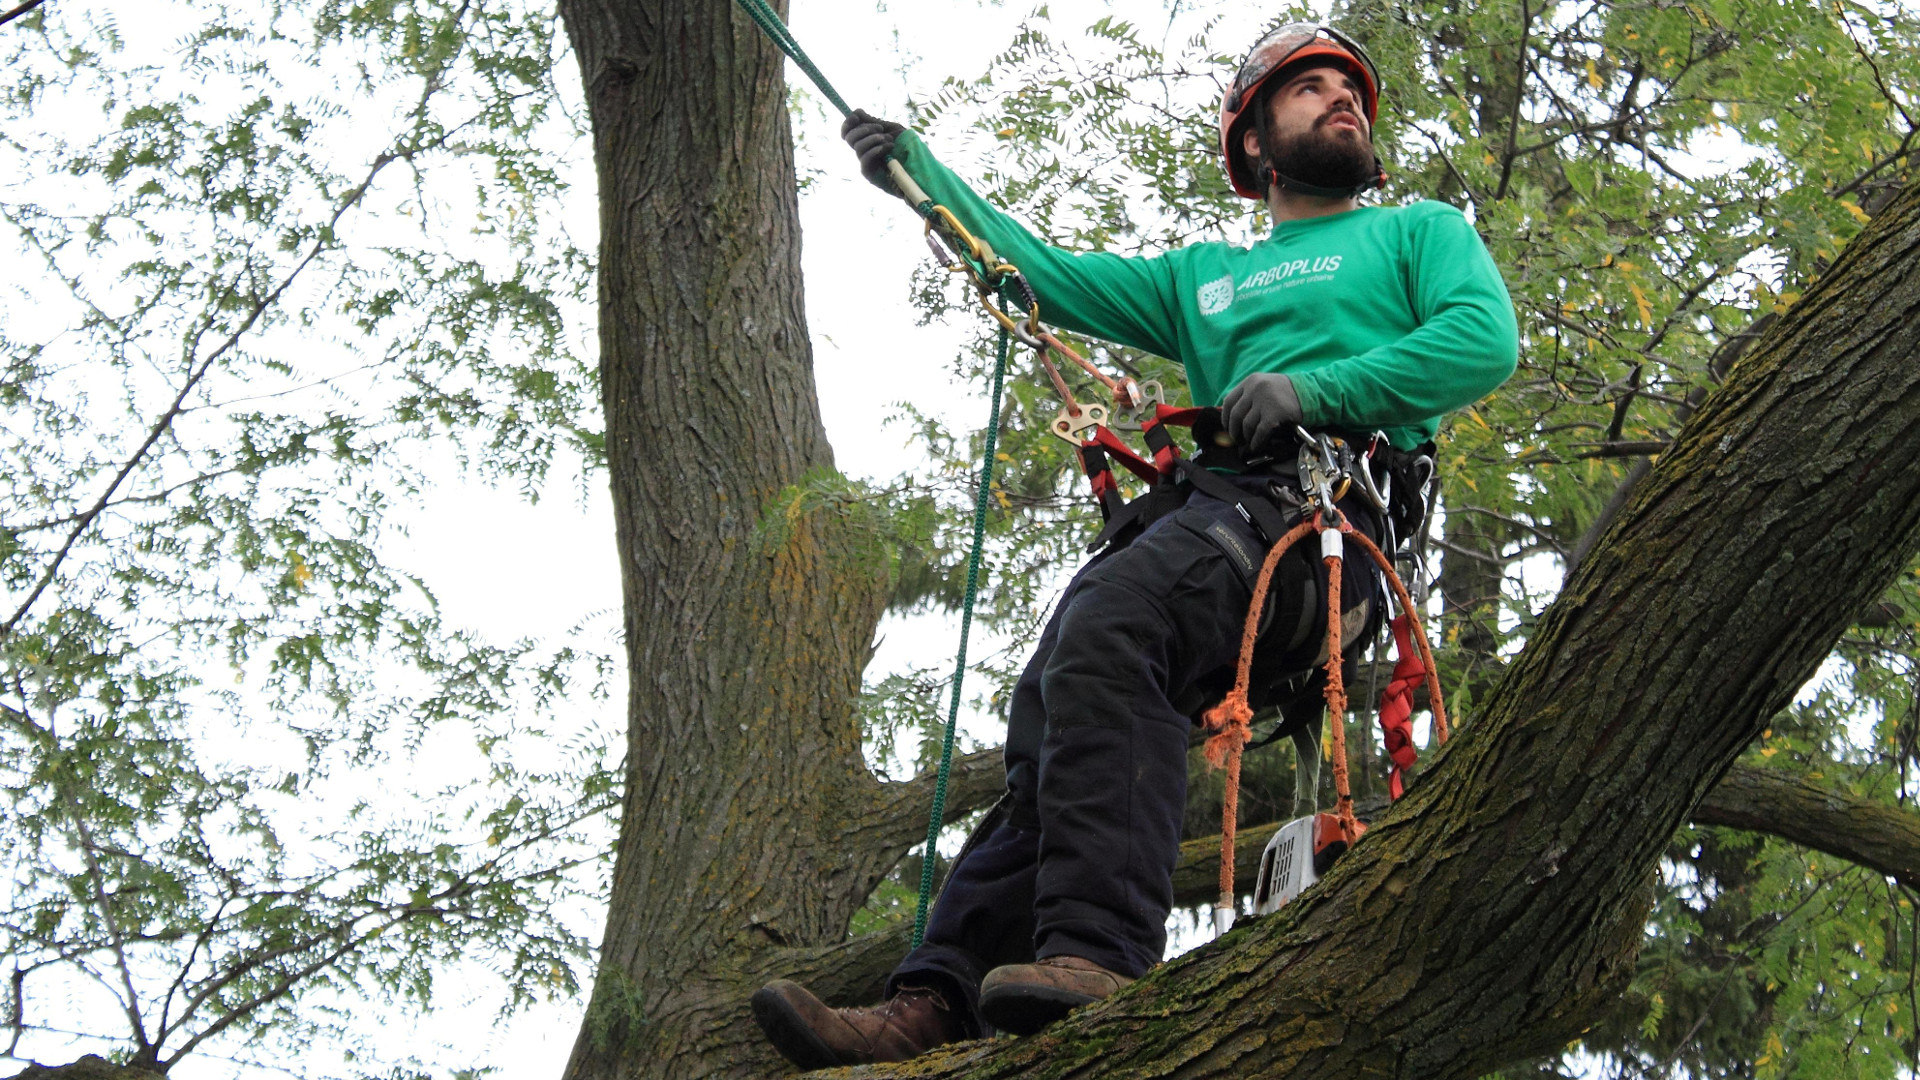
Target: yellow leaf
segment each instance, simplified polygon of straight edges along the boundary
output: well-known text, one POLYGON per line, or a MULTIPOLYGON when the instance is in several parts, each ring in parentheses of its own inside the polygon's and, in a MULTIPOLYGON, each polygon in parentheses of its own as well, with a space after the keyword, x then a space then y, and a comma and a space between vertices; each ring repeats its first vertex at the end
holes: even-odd
POLYGON ((1477 409, 1469 409, 1468 412, 1469 417, 1485 430, 1490 432, 1493 430, 1490 426, 1479 413, 1477 409))
POLYGON ((304 559, 297 552, 293 557, 291 575, 297 588, 304 591, 314 576, 304 559))
POLYGON ((1589 59, 1586 64, 1586 69, 1589 83, 1592 88, 1599 89, 1603 86, 1603 82, 1597 72, 1595 64, 1593 60, 1589 59))
POLYGON ((1897 1001, 1891 1001, 1887 1003, 1886 1010, 1888 1017, 1897 1016, 1899 1009, 1897 1001))
POLYGON ((1484 156, 1484 163, 1488 165, 1493 165, 1497 164, 1497 159, 1495 155, 1488 151, 1484 156))
POLYGON ((1739 118, 1739 113, 1740 107, 1738 102, 1734 102, 1729 104, 1729 117, 1733 122, 1738 122, 1739 118))
POLYGON ((997 136, 1004 139, 1012 137, 1016 132, 1015 127, 1008 127, 996 131, 997 136))
POLYGON ((1007 452, 996 452, 996 460, 1004 462, 1011 462, 1013 459, 1007 452))
POLYGON ((1635 300, 1641 322, 1646 327, 1651 328, 1652 320, 1652 308, 1649 301, 1641 289, 1636 283, 1629 279, 1628 283, 1635 300))
POLYGON ((1770 758, 1779 752, 1777 747, 1765 747, 1760 751, 1763 758, 1770 758))
POLYGON ((1871 220, 1870 215, 1862 208, 1857 204, 1851 201, 1841 200, 1841 206, 1851 213, 1860 222, 1864 224, 1871 220))

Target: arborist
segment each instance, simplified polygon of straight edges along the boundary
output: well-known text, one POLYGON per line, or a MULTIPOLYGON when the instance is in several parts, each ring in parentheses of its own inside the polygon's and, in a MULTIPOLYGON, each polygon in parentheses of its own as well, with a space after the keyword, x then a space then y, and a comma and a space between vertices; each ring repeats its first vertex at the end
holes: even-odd
MULTIPOLYGON (((856 112, 842 129, 869 180, 890 191, 889 159, 1023 272, 1057 324, 1183 363, 1196 405, 1220 404, 1218 418, 1194 428, 1201 453, 1179 482, 1181 501, 1125 524, 1067 587, 1012 695, 1005 752, 1007 792, 997 824, 963 851, 934 907, 923 943, 900 961, 878 1007, 833 1009, 793 981, 770 983, 752 999, 754 1016, 778 1050, 803 1069, 899 1060, 994 1029, 1026 1035, 1133 982, 1163 957, 1185 798, 1189 737, 1197 717, 1231 682, 1256 566, 1300 505, 1299 441, 1305 429, 1379 447, 1371 469, 1430 444, 1443 416, 1486 395, 1513 373, 1518 349, 1514 311, 1498 270, 1465 215, 1442 201, 1362 207, 1359 198, 1385 181, 1371 143, 1381 80, 1364 48, 1330 25, 1286 24, 1265 34, 1246 57, 1222 103, 1219 128, 1228 177, 1238 195, 1266 201, 1274 230, 1251 248, 1209 241, 1142 258, 1056 250, 980 198, 903 127, 856 112)), ((1276 575, 1257 654, 1268 703, 1313 666, 1328 637, 1323 575, 1305 550, 1276 575)), ((1384 604, 1374 574, 1353 573, 1342 592, 1341 638, 1350 644, 1366 633, 1384 604)), ((1353 491, 1338 500, 1338 512, 1378 543, 1391 516, 1353 491)))

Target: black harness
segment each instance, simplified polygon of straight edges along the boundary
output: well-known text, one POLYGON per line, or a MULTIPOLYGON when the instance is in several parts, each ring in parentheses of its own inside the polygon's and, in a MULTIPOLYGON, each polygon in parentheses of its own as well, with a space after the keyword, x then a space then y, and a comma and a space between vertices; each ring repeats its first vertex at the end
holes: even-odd
MULTIPOLYGON (((1285 434, 1251 454, 1232 444, 1217 408, 1174 409, 1158 405, 1154 416, 1142 423, 1142 436, 1154 459, 1143 461, 1116 437, 1096 438, 1081 445, 1081 458, 1105 517, 1104 526, 1088 546, 1089 552, 1123 549, 1155 522, 1181 509, 1198 492, 1230 505, 1269 547, 1309 512, 1307 493, 1315 478, 1302 476, 1303 448, 1334 455, 1336 469, 1351 477, 1362 498, 1352 499, 1377 522, 1381 548, 1392 556, 1405 543, 1417 563, 1436 478, 1432 442, 1412 451, 1395 448, 1381 435, 1332 434, 1323 439, 1301 431, 1285 434), (1144 492, 1130 500, 1122 498, 1110 465, 1115 461, 1150 484, 1144 492), (1197 451, 1194 457, 1182 455, 1169 427, 1190 426, 1197 451)), ((1313 722, 1321 716, 1320 681, 1324 674, 1296 655, 1319 608, 1310 601, 1303 605, 1298 625, 1276 626, 1277 605, 1267 606, 1261 633, 1260 699, 1281 709, 1282 722, 1251 745, 1263 745, 1313 722)), ((1294 585, 1317 593, 1320 584, 1309 561, 1282 560, 1281 574, 1297 579, 1294 585)), ((1249 582, 1264 553, 1227 550, 1224 538, 1210 536, 1244 572, 1249 582)), ((1377 633, 1385 605, 1372 612, 1364 636, 1377 633)))

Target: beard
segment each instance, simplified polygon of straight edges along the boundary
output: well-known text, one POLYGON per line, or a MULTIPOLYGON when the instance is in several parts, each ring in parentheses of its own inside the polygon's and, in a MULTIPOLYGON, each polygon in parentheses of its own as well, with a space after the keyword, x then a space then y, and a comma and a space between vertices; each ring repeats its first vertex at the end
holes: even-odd
POLYGON ((1275 149, 1269 160, 1278 173, 1290 179, 1322 188, 1341 189, 1357 187, 1370 181, 1377 173, 1378 167, 1370 143, 1354 134, 1350 135, 1325 123, 1326 116, 1322 121, 1304 133, 1286 136, 1275 135, 1272 140, 1275 149))

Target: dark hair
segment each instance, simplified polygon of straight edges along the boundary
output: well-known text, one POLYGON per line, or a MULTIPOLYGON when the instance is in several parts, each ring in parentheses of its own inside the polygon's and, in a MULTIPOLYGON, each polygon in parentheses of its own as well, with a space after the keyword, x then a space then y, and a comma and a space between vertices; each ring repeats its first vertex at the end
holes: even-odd
POLYGON ((1231 142, 1230 148, 1243 175, 1251 177, 1258 188, 1264 192, 1270 183, 1267 167, 1272 163, 1269 155, 1276 141, 1270 104, 1281 83, 1281 79, 1274 77, 1266 80, 1257 90, 1242 115, 1251 114, 1251 127, 1256 132, 1261 150, 1259 156, 1248 156, 1244 149, 1244 133, 1249 125, 1245 123, 1236 126, 1235 138, 1231 142))

